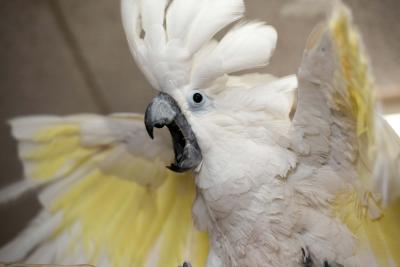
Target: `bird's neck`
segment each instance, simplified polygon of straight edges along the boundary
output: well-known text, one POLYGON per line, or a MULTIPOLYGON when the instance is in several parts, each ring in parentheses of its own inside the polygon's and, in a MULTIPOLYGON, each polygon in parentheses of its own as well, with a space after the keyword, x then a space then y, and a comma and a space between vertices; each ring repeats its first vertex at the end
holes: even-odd
POLYGON ((259 187, 264 187, 274 191, 280 186, 290 170, 296 166, 296 157, 294 153, 287 148, 273 143, 258 143, 253 140, 248 139, 228 144, 215 145, 205 156, 199 172, 196 176, 196 184, 209 210, 217 220, 227 215, 228 213, 237 211, 241 205, 245 205, 246 201, 252 202, 257 197, 259 187))
MULTIPOLYGON (((281 177, 285 177, 288 171, 296 165, 296 157, 294 153, 288 149, 288 145, 283 145, 273 140, 266 141, 250 139, 239 138, 236 140, 215 140, 213 145, 203 156, 203 162, 196 176, 196 183, 199 189, 205 190, 228 185, 242 189, 245 183, 249 183, 256 184, 281 177)), ((228 192, 220 192, 223 194, 228 192)))
MULTIPOLYGON (((194 218, 198 220, 209 232, 212 239, 224 243, 218 245, 223 249, 222 255, 233 254, 237 256, 240 251, 240 246, 230 247, 234 244, 250 242, 248 238, 250 232, 267 231, 263 229, 257 229, 258 213, 268 211, 270 203, 274 203, 272 208, 280 211, 286 209, 287 204, 285 199, 286 189, 283 182, 285 176, 295 163, 295 156, 286 148, 270 144, 258 144, 250 140, 244 140, 222 150, 214 151, 216 158, 209 163, 207 156, 196 178, 199 194, 193 209, 194 218), (273 199, 281 199, 285 201, 277 201, 273 199), (208 218, 204 221, 205 213, 208 218)), ((283 213, 274 215, 278 221, 286 221, 283 213)), ((266 218, 258 218, 262 221, 266 218)), ((236 263, 230 266, 238 266, 236 263)))

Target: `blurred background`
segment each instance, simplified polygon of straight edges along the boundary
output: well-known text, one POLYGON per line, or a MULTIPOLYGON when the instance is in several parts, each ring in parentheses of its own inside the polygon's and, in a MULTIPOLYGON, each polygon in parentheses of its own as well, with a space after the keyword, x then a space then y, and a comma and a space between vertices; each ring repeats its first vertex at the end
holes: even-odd
MULTIPOLYGON (((0 0, 0 163, 1 169, 0 188, 21 178, 21 166, 17 159, 16 146, 10 135, 10 130, 6 123, 8 119, 18 116, 38 114, 108 113, 115 112, 143 112, 150 99, 155 93, 138 70, 130 56, 121 25, 118 0, 0 0)), ((370 54, 379 94, 385 114, 400 114, 400 0, 345 0, 353 10, 355 21, 363 34, 367 50, 370 54)), ((264 20, 277 28, 279 35, 278 47, 270 65, 263 70, 278 76, 295 73, 299 64, 307 37, 315 25, 324 18, 327 0, 247 0, 247 14, 248 18, 264 20)), ((0 246, 13 237, 35 214, 39 205, 32 194, 19 202, 6 207, 0 206, 0 246)), ((398 126, 400 129, 400 118, 398 117, 398 126)), ((394 122, 396 117, 392 116, 394 122)))

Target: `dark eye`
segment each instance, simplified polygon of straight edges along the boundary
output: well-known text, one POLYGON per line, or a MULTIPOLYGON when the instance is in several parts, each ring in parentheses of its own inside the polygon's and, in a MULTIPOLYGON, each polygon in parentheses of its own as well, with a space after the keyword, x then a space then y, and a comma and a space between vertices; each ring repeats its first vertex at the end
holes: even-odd
POLYGON ((198 104, 202 102, 203 101, 203 97, 202 94, 198 93, 194 93, 193 95, 193 99, 194 103, 197 103, 198 104))

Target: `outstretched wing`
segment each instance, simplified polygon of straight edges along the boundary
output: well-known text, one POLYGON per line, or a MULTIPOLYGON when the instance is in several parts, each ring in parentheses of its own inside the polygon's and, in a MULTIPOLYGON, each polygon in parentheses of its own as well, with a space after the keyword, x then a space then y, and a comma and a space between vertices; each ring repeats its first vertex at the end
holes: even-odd
POLYGON ((0 250, 0 261, 21 261, 29 263, 46 263, 69 264, 88 263, 100 266, 167 266, 176 267, 184 261, 190 261, 197 266, 204 266, 208 248, 207 235, 196 231, 191 220, 191 206, 196 193, 193 178, 190 174, 180 175, 171 172, 165 168, 171 158, 169 143, 162 138, 154 141, 149 139, 144 128, 142 115, 121 114, 109 116, 83 115, 64 117, 52 117, 48 116, 20 118, 11 121, 13 135, 18 140, 19 155, 22 160, 26 179, 21 182, 4 189, 0 194, 0 199, 3 203, 13 200, 28 190, 37 190, 43 209, 26 230, 0 250))
POLYGON ((299 85, 298 106, 293 122, 296 137, 294 143, 299 154, 301 162, 321 170, 327 166, 339 174, 344 183, 349 185, 339 193, 334 201, 334 212, 349 228, 364 246, 371 248, 379 259, 382 266, 393 264, 400 265, 400 229, 399 225, 400 215, 400 145, 398 137, 379 114, 379 108, 374 96, 374 86, 368 63, 359 34, 352 23, 350 12, 338 2, 328 23, 317 28, 310 37, 299 73, 299 85))

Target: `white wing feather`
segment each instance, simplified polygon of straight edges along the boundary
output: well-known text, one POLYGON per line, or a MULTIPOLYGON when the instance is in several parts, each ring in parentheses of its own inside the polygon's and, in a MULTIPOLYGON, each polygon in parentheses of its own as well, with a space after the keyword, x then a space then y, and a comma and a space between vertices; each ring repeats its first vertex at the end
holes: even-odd
POLYGON ((7 262, 13 262, 18 261, 24 258, 39 244, 43 242, 50 237, 53 232, 62 220, 62 214, 59 213, 51 216, 47 211, 43 211, 37 216, 23 232, 18 235, 19 236, 0 250, 0 260, 7 262))

